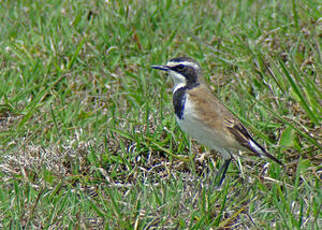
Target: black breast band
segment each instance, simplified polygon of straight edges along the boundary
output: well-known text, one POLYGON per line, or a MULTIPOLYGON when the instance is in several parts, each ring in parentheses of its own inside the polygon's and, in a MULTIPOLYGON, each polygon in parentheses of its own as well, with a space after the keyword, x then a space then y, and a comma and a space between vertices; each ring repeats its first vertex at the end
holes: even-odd
POLYGON ((174 92, 173 97, 173 104, 175 113, 179 119, 183 119, 184 107, 186 99, 185 90, 186 92, 186 87, 181 87, 174 92))
POLYGON ((174 110, 176 115, 180 120, 183 119, 184 109, 185 104, 186 100, 186 90, 188 90, 198 86, 199 84, 200 83, 196 83, 194 84, 188 85, 180 88, 175 91, 173 95, 173 102, 174 110))

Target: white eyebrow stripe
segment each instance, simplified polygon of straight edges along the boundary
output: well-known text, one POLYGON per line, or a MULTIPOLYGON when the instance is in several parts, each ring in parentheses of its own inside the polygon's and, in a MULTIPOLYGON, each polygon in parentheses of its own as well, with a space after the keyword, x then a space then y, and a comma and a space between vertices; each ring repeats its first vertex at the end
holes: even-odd
POLYGON ((200 69, 200 66, 197 64, 193 62, 186 61, 178 62, 171 62, 171 61, 166 64, 166 65, 170 67, 173 67, 181 64, 182 65, 189 66, 195 69, 200 69))

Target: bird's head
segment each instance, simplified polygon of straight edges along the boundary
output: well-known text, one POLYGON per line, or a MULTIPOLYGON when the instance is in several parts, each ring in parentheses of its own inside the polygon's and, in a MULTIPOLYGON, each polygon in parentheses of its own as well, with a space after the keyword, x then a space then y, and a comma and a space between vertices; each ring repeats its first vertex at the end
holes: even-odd
POLYGON ((169 60, 166 65, 153 65, 152 68, 160 70, 167 71, 174 82, 174 91, 179 88, 192 86, 199 83, 200 80, 199 77, 201 70, 200 65, 193 59, 189 57, 178 57, 169 60))

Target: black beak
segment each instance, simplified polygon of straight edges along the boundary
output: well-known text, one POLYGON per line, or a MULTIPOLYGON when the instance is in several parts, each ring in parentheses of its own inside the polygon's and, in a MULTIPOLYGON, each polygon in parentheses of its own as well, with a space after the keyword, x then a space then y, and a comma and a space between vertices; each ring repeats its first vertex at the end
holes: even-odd
POLYGON ((156 69, 164 71, 169 71, 170 70, 168 66, 162 65, 154 65, 150 67, 154 68, 152 69, 156 69))

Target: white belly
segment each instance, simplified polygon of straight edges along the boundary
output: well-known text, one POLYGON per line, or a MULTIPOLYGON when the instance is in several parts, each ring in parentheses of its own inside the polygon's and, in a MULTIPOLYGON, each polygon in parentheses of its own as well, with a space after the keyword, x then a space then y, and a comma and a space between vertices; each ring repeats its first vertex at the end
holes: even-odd
POLYGON ((183 119, 176 118, 177 122, 182 130, 190 136, 195 139, 200 143, 208 147, 217 151, 221 154, 223 158, 228 159, 231 157, 229 150, 224 147, 225 140, 222 138, 222 134, 211 128, 207 127, 202 123, 199 120, 196 116, 197 115, 194 111, 193 105, 189 100, 187 96, 184 110, 183 119))

